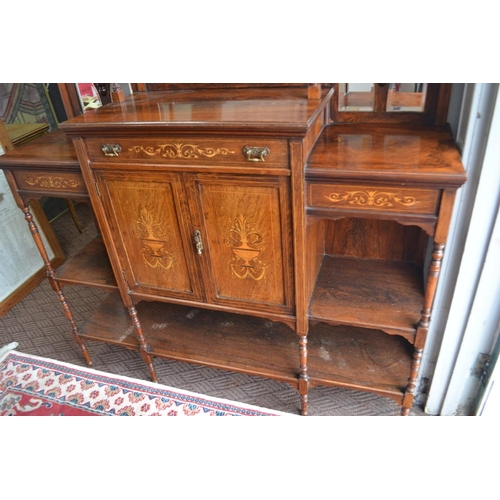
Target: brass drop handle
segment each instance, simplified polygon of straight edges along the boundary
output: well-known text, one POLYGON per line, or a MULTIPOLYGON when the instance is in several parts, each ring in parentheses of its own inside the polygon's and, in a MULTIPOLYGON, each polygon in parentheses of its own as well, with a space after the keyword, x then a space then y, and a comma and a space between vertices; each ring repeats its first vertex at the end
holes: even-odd
POLYGON ((102 144, 101 146, 101 150, 102 150, 105 156, 112 156, 114 157, 119 156, 122 150, 121 146, 118 144, 102 144))
POLYGON ((246 157, 247 161, 260 162, 264 162, 266 157, 270 154, 270 149, 267 147, 245 146, 243 149, 243 153, 246 157))
POLYGON ((204 248, 203 245, 201 236, 201 232, 199 230, 195 230, 194 233, 194 239, 196 246, 196 248, 198 255, 201 255, 204 248))

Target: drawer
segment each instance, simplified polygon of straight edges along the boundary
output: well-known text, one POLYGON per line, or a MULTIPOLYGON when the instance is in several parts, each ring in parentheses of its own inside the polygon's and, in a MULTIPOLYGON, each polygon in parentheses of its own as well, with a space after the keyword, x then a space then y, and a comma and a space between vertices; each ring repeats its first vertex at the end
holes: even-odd
POLYGON ((84 180, 81 174, 76 172, 59 172, 55 171, 50 173, 39 171, 19 171, 21 172, 13 172, 19 189, 31 191, 60 193, 58 192, 81 194, 86 194, 87 190, 84 180))
POLYGON ((406 212, 416 214, 435 214, 437 210, 439 199, 440 190, 376 186, 315 183, 308 183, 307 188, 308 203, 309 207, 388 212, 406 212))
POLYGON ((126 161, 145 163, 205 165, 246 165, 254 167, 288 167, 288 146, 286 140, 276 140, 239 138, 229 139, 225 137, 163 137, 159 136, 147 137, 138 136, 137 138, 106 138, 102 139, 87 138, 86 143, 90 160, 94 162, 109 161, 122 163, 126 161))

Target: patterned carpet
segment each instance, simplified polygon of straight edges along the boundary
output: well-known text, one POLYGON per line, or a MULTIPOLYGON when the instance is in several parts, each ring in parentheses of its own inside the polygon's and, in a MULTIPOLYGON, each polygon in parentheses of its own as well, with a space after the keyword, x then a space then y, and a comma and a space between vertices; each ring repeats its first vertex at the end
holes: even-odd
MULTIPOLYGON (((18 351, 75 364, 79 366, 85 366, 80 350, 72 339, 68 322, 49 283, 45 280, 5 315, 0 320, 0 346, 14 341, 19 343, 18 351)), ((159 383, 186 390, 285 412, 298 413, 300 403, 298 392, 287 384, 257 377, 161 359, 154 359, 159 383)), ((368 393, 337 388, 315 387, 309 392, 309 405, 310 415, 319 416, 399 416, 400 408, 393 400, 368 393)), ((95 370, 148 380, 148 371, 139 354, 120 347, 94 342, 87 343, 95 370)), ((68 212, 52 223, 53 228, 66 254, 71 257, 95 236, 95 229, 89 208, 84 204, 77 204, 76 209, 84 231, 80 235, 68 212)), ((63 289, 78 324, 82 324, 106 295, 105 292, 78 286, 67 286, 63 289)), ((410 415, 425 416, 421 408, 414 406, 410 415)))

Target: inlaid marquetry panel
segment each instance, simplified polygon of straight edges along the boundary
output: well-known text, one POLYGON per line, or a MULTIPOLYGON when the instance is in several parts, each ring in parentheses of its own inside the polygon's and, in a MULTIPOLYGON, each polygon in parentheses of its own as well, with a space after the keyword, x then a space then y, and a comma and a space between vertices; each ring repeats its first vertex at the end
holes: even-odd
POLYGON ((246 165, 250 167, 288 167, 288 147, 286 141, 265 139, 237 138, 233 139, 220 136, 204 137, 137 136, 136 138, 106 138, 102 140, 88 139, 86 143, 91 161, 121 162, 125 161, 130 162, 169 164, 210 165, 246 165), (248 155, 249 148, 268 149, 265 155, 248 155))
POLYGON ((287 305, 286 286, 288 270, 284 258, 284 247, 290 248, 287 234, 288 222, 287 217, 282 210, 282 194, 278 182, 260 184, 247 181, 241 182, 205 179, 201 177, 196 183, 200 198, 201 209, 204 219, 204 244, 208 249, 213 280, 206 283, 213 291, 212 301, 240 305, 244 302, 251 303, 254 307, 258 304, 281 306, 287 305))
POLYGON ((436 213, 439 197, 439 190, 415 189, 409 189, 398 187, 393 187, 358 185, 308 183, 307 189, 308 199, 308 206, 312 207, 357 210, 366 210, 386 212, 407 212, 415 214, 432 214, 436 213))
POLYGON ((87 192, 83 178, 79 173, 30 171, 20 171, 14 173, 17 182, 20 189, 35 191, 51 192, 58 193, 62 192, 83 193, 87 192))
POLYGON ((107 218, 111 224, 114 237, 117 241, 117 245, 129 288, 133 291, 171 296, 187 295, 191 298, 196 295, 192 277, 194 266, 189 260, 193 253, 191 248, 187 249, 188 237, 183 226, 183 216, 180 206, 182 202, 182 192, 178 176, 171 174, 165 174, 160 178, 134 175, 123 177, 118 174, 101 174, 98 180, 106 209, 111 216, 107 218))

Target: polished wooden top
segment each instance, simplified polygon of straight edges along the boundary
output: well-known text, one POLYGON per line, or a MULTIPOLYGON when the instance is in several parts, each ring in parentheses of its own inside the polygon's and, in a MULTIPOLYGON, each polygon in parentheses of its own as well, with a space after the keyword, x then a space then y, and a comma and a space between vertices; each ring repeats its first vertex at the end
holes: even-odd
POLYGON ((64 167, 79 170, 79 163, 71 140, 61 129, 48 133, 7 153, 0 157, 0 168, 21 168, 25 169, 28 167, 49 169, 64 167))
POLYGON ((438 126, 434 127, 369 124, 341 124, 326 127, 314 147, 305 170, 307 179, 316 179, 383 180, 392 182, 431 183, 447 186, 461 186, 467 178, 449 126, 438 126))
POLYGON ((321 99, 307 99, 307 89, 298 88, 282 89, 216 89, 145 92, 135 93, 122 102, 111 104, 76 117, 62 124, 61 128, 68 133, 77 135, 95 132, 108 133, 126 132, 139 129, 152 132, 172 130, 186 132, 220 132, 242 134, 291 135, 304 136, 317 115, 323 110, 330 100, 334 89, 323 89, 321 99))

